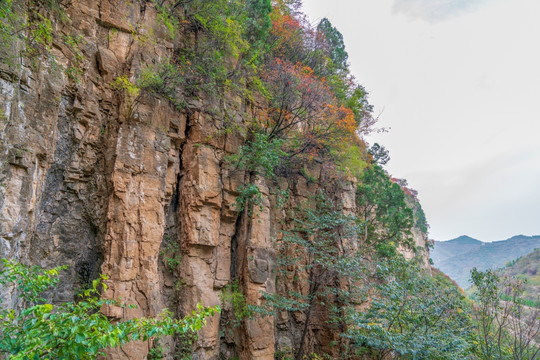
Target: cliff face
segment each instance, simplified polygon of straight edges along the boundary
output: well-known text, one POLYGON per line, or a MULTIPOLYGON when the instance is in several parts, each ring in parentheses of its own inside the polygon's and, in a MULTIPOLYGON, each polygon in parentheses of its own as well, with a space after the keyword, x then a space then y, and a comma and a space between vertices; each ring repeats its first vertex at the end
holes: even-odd
MULTIPOLYGON (((56 36, 51 51, 57 64, 23 58, 19 65, 0 63, 0 185, 0 257, 10 258, 45 267, 68 265, 59 287, 49 296, 56 302, 71 300, 76 289, 88 283, 100 273, 108 275, 106 296, 138 307, 134 308, 109 307, 103 311, 116 319, 156 315, 166 307, 180 315, 188 313, 200 302, 206 306, 220 305, 220 291, 234 278, 239 279, 247 304, 261 304, 263 292, 276 292, 274 240, 280 238, 286 210, 304 202, 322 186, 350 212, 355 212, 355 187, 353 182, 332 182, 323 165, 314 162, 309 166, 310 179, 298 173, 287 174, 270 184, 258 180, 263 197, 261 210, 255 211, 251 220, 239 213, 234 205, 240 187, 250 175, 226 165, 225 157, 238 151, 244 140, 241 135, 222 132, 224 122, 212 109, 226 106, 239 128, 248 122, 258 109, 245 107, 241 99, 192 99, 185 110, 178 110, 166 100, 146 94, 139 97, 136 106, 110 84, 119 76, 133 77, 146 64, 157 61, 173 50, 153 5, 112 0, 72 0, 66 11, 72 22, 68 24, 53 20, 54 34, 68 34, 75 31, 81 36, 80 49, 84 56, 82 76, 76 82, 63 72, 73 62, 74 53, 56 36), (277 198, 271 189, 290 190, 291 194, 284 209, 276 206, 277 198), (142 38, 151 31, 155 40, 144 42, 142 38)), ((200 333, 192 351, 195 359, 217 359, 221 354, 227 358, 238 356, 242 359, 273 359, 276 349, 290 347, 298 341, 298 331, 285 315, 248 320, 240 328, 232 328, 221 316, 214 316, 200 333)), ((109 353, 113 359, 145 359, 151 343, 136 342, 109 353)), ((326 334, 312 341, 315 346, 326 347, 333 336, 326 334)), ((10 288, 2 291, 8 305, 14 305, 16 300, 10 288)), ((417 245, 425 246, 424 234, 416 233, 417 245)))

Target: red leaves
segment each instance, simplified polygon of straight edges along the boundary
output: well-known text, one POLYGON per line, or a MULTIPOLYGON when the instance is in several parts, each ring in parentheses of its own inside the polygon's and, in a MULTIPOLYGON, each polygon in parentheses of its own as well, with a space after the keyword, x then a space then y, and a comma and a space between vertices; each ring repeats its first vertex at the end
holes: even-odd
POLYGON ((272 105, 265 120, 265 125, 270 135, 293 139, 296 154, 302 154, 310 158, 320 155, 321 151, 334 146, 339 143, 357 141, 355 133, 357 125, 353 111, 340 103, 334 96, 332 90, 324 79, 317 77, 312 68, 301 63, 293 63, 282 58, 276 58, 262 71, 262 78, 265 82, 271 95, 272 105))
POLYGON ((261 126, 271 139, 277 137, 285 140, 285 146, 290 156, 301 155, 311 158, 325 154, 348 153, 345 155, 363 159, 362 154, 365 150, 365 144, 359 145, 359 135, 367 132, 373 123, 359 120, 358 110, 353 102, 349 101, 357 86, 346 68, 339 75, 326 68, 329 58, 329 43, 323 33, 311 26, 304 16, 294 5, 299 3, 295 0, 273 0, 273 9, 270 15, 272 23, 269 36, 272 57, 266 57, 266 62, 259 74, 264 85, 265 97, 271 102, 265 114, 259 116, 261 126), (350 148, 356 149, 353 155, 350 155, 350 148))
POLYGON ((270 32, 271 41, 273 45, 274 51, 283 56, 287 54, 292 54, 302 48, 303 48, 304 38, 304 28, 302 25, 300 20, 285 6, 280 6, 278 5, 273 7, 273 10, 270 16, 272 22, 272 26, 270 32))

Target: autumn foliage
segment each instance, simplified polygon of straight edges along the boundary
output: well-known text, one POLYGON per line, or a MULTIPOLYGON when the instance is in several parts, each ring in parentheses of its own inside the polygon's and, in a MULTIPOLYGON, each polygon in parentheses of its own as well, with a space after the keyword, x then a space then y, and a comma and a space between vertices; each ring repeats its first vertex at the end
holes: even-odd
MULTIPOLYGON (((269 143, 279 140, 288 158, 301 158, 330 157, 337 169, 359 176, 368 158, 363 137, 374 129, 376 118, 372 116, 372 108, 367 99, 368 94, 349 72, 343 36, 326 18, 316 26, 311 25, 301 10, 299 0, 221 0, 213 1, 193 0, 188 2, 161 1, 156 5, 164 24, 172 33, 176 31, 182 34, 171 57, 159 64, 149 66, 141 81, 134 83, 140 88, 165 97, 178 107, 190 107, 185 100, 194 97, 223 97, 235 94, 249 102, 256 109, 255 120, 250 122, 247 134, 262 133, 269 143)), ((252 143, 254 138, 248 136, 247 143, 252 143)))
POLYGON ((268 38, 270 53, 257 75, 261 80, 270 105, 264 113, 259 114, 260 122, 258 130, 268 135, 270 139, 281 139, 285 141, 283 146, 290 157, 304 157, 312 159, 318 156, 330 156, 337 165, 337 169, 347 170, 356 167, 355 171, 345 171, 351 174, 360 174, 368 158, 363 136, 373 131, 376 119, 372 115, 372 108, 367 101, 367 93, 362 86, 358 85, 349 72, 346 62, 347 56, 341 34, 325 18, 318 27, 311 26, 305 17, 299 10, 299 2, 292 0, 275 0, 270 14, 271 24, 268 38))

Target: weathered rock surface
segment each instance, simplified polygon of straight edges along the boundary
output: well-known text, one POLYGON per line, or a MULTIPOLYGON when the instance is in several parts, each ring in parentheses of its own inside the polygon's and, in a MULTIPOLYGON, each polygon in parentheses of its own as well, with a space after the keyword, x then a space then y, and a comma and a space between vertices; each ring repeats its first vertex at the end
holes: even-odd
MULTIPOLYGON (((104 310, 109 317, 117 319, 157 315, 166 307, 181 315, 189 313, 200 303, 206 306, 221 304, 220 291, 234 278, 238 280, 249 304, 261 304, 263 292, 276 292, 274 240, 280 238, 285 210, 276 206, 276 196, 270 192, 270 185, 292 192, 287 206, 296 206, 314 194, 319 186, 298 173, 276 180, 277 185, 258 180, 263 196, 262 210, 256 210, 251 221, 236 210, 234 203, 247 174, 229 169, 225 155, 236 152, 243 141, 241 135, 220 134, 220 124, 204 101, 196 101, 186 111, 179 111, 167 101, 148 94, 140 98, 136 107, 110 85, 117 76, 134 77, 145 64, 157 61, 172 50, 152 5, 116 0, 72 0, 67 10, 72 25, 54 23, 56 32, 75 33, 83 37, 84 72, 77 83, 62 71, 69 65, 72 54, 57 38, 52 49, 58 65, 54 67, 40 61, 36 67, 26 58, 21 67, 0 65, 0 256, 46 267, 69 265, 59 289, 50 295, 55 302, 71 300, 76 289, 103 273, 108 276, 106 297, 118 299, 137 308, 110 307, 104 310), (157 36, 156 41, 143 42, 139 35, 149 30, 157 36), (167 262, 166 257, 182 258, 177 262, 167 262)), ((247 320, 242 327, 223 329, 228 323, 218 316, 209 319, 193 348, 193 359, 213 359, 235 357, 242 359, 273 359, 276 349, 286 349, 296 343, 301 322, 294 328, 285 313, 275 318, 247 320)), ((145 359, 151 343, 138 342, 110 352, 108 357, 116 359, 145 359)), ((355 187, 352 182, 333 187, 333 196, 341 201, 346 212, 355 212, 355 187)), ((325 174, 323 166, 313 163, 309 173, 323 182, 325 174)), ((332 334, 320 333, 318 346, 328 348, 332 334)), ((2 297, 13 302, 11 289, 2 289, 2 297)), ((236 115, 240 125, 250 117, 249 112, 236 115)))

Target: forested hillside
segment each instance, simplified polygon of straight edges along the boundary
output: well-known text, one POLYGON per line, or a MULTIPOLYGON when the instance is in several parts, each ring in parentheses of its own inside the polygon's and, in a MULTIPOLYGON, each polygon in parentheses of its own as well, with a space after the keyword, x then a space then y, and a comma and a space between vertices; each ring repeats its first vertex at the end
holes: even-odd
POLYGON ((523 295, 526 300, 536 304, 537 307, 540 302, 540 248, 537 248, 532 252, 517 259, 509 262, 506 265, 500 272, 501 276, 515 277, 524 281, 523 288, 524 293, 523 295))
POLYGON ((491 242, 484 242, 464 236, 448 241, 435 241, 431 254, 435 266, 454 279, 464 290, 471 286, 470 277, 470 271, 474 268, 484 271, 490 269, 497 269, 503 267, 507 263, 529 253, 540 246, 540 236, 530 236, 518 235, 506 240, 491 242))

